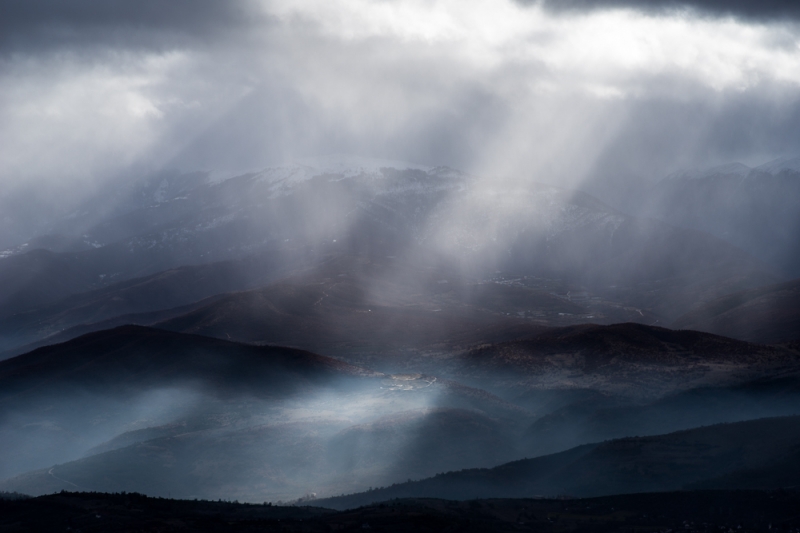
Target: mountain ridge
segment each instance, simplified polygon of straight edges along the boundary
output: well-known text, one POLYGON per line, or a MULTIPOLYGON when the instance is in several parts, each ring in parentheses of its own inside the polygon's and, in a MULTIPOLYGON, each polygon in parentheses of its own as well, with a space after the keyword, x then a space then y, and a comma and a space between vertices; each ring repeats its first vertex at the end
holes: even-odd
MULTIPOLYGON (((503 498, 566 494, 579 497, 593 497, 635 492, 661 492, 701 483, 703 478, 713 479, 720 474, 739 472, 747 469, 769 467, 772 455, 755 457, 750 454, 762 448, 780 449, 779 455, 796 447, 800 441, 800 417, 785 417, 704 427, 653 437, 632 437, 585 445, 552 455, 517 461, 489 469, 475 469, 445 473, 423 480, 404 483, 363 493, 320 500, 318 504, 338 509, 346 509, 402 497, 439 497, 461 500, 497 497, 503 498), (766 444, 761 437, 763 431, 773 435, 777 429, 781 442, 766 444)), ((715 488, 709 484, 703 488, 715 488)))

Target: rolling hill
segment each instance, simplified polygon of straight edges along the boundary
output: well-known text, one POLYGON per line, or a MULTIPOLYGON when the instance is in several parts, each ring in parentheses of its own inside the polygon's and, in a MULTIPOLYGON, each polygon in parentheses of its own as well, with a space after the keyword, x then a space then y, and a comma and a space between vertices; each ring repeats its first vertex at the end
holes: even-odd
POLYGON ((460 379, 492 389, 497 387, 525 389, 559 388, 592 389, 618 395, 637 397, 652 397, 701 386, 746 381, 775 372, 798 368, 797 352, 780 347, 762 346, 695 331, 679 331, 633 323, 606 325, 589 324, 547 329, 521 339, 478 347, 458 357, 462 366, 459 372, 460 379))
POLYGON ((303 350, 269 346, 257 346, 136 326, 126 326, 82 336, 62 344, 44 347, 0 363, 0 438, 5 443, 0 475, 7 476, 46 467, 42 477, 25 477, 45 492, 62 476, 52 473, 53 465, 65 463, 77 473, 71 483, 102 490, 141 490, 149 493, 202 494, 219 497, 227 491, 259 498, 268 494, 286 499, 304 491, 308 484, 340 490, 360 490, 376 482, 398 481, 409 472, 430 476, 441 463, 463 466, 500 462, 519 456, 516 440, 507 438, 520 433, 532 418, 528 411, 483 391, 425 374, 381 374, 303 350), (368 464, 355 474, 346 467, 355 448, 368 464), (265 466, 266 449, 273 459, 265 466))
POLYGON ((780 471, 779 466, 797 463, 797 449, 800 442, 800 417, 785 417, 713 426, 650 437, 632 437, 583 446, 556 454, 518 461, 489 469, 478 469, 444 473, 424 480, 404 483, 364 493, 321 500, 318 505, 339 509, 352 508, 395 498, 430 497, 463 500, 479 498, 528 498, 540 495, 555 496, 560 494, 583 497, 640 492, 661 492, 697 486, 716 488, 717 484, 731 486, 734 479, 742 483, 735 488, 752 488, 745 483, 749 479, 757 480, 757 488, 779 488, 790 478, 796 486, 797 471, 780 471), (781 476, 769 477, 768 473, 780 472, 781 476))
POLYGON ((4 443, 4 456, 0 466, 0 475, 7 475, 82 456, 93 447, 123 432, 174 423, 183 423, 200 427, 215 427, 249 419, 265 405, 293 398, 356 387, 378 387, 377 374, 325 357, 301 350, 273 347, 258 347, 134 326, 127 326, 84 336, 62 344, 45 347, 0 363, 0 436, 4 443))

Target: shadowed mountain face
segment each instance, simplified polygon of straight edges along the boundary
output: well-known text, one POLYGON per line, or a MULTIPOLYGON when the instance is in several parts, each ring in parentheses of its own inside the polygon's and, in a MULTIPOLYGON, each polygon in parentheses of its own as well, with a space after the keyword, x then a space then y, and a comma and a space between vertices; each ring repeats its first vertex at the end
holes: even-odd
POLYGON ((704 331, 752 342, 767 343, 777 343, 791 341, 800 339, 800 279, 788 282, 742 291, 718 298, 696 307, 673 322, 672 327, 704 331))
POLYGON ((557 454, 519 461, 489 469, 479 469, 451 472, 417 482, 410 482, 370 492, 322 500, 318 504, 339 509, 350 508, 409 495, 463 500, 478 498, 506 498, 564 494, 583 497, 636 492, 660 492, 694 487, 713 488, 777 488, 796 479, 796 470, 784 470, 797 464, 800 441, 800 417, 786 417, 707 427, 652 437, 635 437, 582 446, 557 454))
POLYGON ((524 339, 495 344, 474 349, 460 357, 463 367, 460 372, 462 379, 492 387, 502 386, 524 390, 566 385, 580 389, 592 389, 614 394, 638 397, 651 397, 687 388, 749 379, 796 367, 798 354, 785 348, 761 346, 695 331, 676 331, 658 327, 629 323, 604 326, 589 324, 544 330, 524 339))

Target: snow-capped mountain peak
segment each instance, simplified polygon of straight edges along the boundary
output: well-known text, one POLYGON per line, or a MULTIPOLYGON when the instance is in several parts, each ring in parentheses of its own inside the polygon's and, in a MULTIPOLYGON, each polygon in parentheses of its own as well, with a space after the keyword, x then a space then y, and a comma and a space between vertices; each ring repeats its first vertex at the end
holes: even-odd
POLYGON ((258 180, 270 183, 296 184, 321 175, 334 175, 346 178, 358 176, 368 176, 378 178, 383 176, 383 169, 406 170, 418 170, 428 173, 432 167, 406 162, 369 158, 347 155, 332 155, 301 159, 296 162, 281 166, 268 168, 258 173, 258 180))

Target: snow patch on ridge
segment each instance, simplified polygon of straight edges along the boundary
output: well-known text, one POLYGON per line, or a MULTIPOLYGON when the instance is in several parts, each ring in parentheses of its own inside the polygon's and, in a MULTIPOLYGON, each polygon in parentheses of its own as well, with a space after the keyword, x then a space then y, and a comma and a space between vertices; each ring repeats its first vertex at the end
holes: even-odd
POLYGON ((285 183, 298 184, 318 176, 329 174, 349 178, 360 176, 383 178, 383 169, 406 170, 410 169, 428 172, 433 168, 406 162, 367 158, 352 156, 327 156, 323 157, 307 158, 285 166, 268 168, 258 173, 258 180, 270 183, 285 183))
POLYGON ((725 164, 711 167, 694 169, 681 170, 668 175, 664 180, 691 180, 704 179, 723 176, 746 177, 753 169, 748 166, 737 162, 725 164))
POLYGON ((774 176, 779 174, 784 171, 796 172, 800 172, 800 157, 790 157, 788 158, 780 158, 756 167, 757 170, 770 174, 774 176))
POLYGON ((342 175, 346 177, 351 177, 364 174, 382 175, 382 169, 387 168, 399 170, 420 170, 428 173, 432 167, 402 161, 370 158, 348 155, 331 155, 304 159, 298 162, 308 167, 319 169, 321 173, 342 175))
MULTIPOLYGON (((307 158, 291 164, 268 168, 254 174, 251 179, 268 186, 269 193, 272 198, 292 193, 292 189, 314 178, 327 175, 331 181, 337 181, 354 178, 364 178, 383 181, 391 177, 392 173, 387 173, 386 170, 401 171, 416 171, 438 180, 437 184, 430 184, 435 188, 442 188, 442 182, 458 180, 462 181, 466 176, 462 173, 447 167, 434 167, 399 161, 344 155, 334 155, 321 157, 307 158)), ((410 183, 400 189, 407 190, 424 188, 427 186, 420 183, 410 183)), ((391 189, 383 192, 398 192, 396 183, 391 189)))
POLYGON ((800 156, 786 157, 773 160, 756 167, 752 167, 736 162, 711 167, 679 170, 665 177, 663 181, 676 180, 696 180, 720 177, 737 177, 744 178, 748 177, 753 173, 763 173, 776 176, 783 172, 800 173, 800 156))

